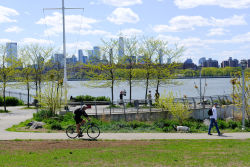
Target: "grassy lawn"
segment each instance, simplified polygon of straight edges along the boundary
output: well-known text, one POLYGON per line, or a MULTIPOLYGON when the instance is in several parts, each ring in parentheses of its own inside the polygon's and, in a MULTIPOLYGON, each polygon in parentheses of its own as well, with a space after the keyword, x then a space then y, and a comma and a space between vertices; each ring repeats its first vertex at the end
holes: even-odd
POLYGON ((55 166, 94 166, 98 167, 107 166, 107 167, 114 166, 136 166, 134 167, 146 166, 150 167, 155 166, 234 166, 236 167, 249 166, 250 162, 250 139, 246 140, 161 140, 139 141, 85 141, 80 140, 48 141, 0 141, 0 166, 9 167, 19 167, 23 166, 28 167, 40 166, 44 167, 55 166))

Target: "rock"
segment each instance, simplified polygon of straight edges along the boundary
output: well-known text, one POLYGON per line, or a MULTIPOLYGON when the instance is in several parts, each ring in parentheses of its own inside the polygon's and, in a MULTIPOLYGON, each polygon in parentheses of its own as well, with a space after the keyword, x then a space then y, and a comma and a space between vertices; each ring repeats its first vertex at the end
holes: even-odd
POLYGON ((186 126, 177 126, 176 130, 177 128, 177 131, 182 132, 189 132, 190 130, 190 128, 186 126))
POLYGON ((204 125, 209 126, 210 124, 210 120, 209 119, 205 119, 203 122, 204 125))
POLYGON ((226 122, 228 122, 234 119, 232 118, 234 117, 228 117, 227 119, 226 117, 226 122))
POLYGON ((34 121, 30 128, 30 129, 34 129, 43 128, 43 124, 44 125, 46 124, 42 122, 38 122, 34 121))

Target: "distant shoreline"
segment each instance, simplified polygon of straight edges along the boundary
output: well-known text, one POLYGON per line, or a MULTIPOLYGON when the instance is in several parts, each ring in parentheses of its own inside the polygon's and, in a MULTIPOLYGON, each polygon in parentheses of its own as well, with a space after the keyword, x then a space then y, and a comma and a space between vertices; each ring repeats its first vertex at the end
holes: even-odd
MULTIPOLYGON (((201 76, 202 79, 203 78, 231 78, 231 76, 201 76)), ((178 78, 173 78, 176 79, 199 79, 200 77, 176 77, 178 78)), ((88 79, 68 79, 68 81, 91 81, 88 79)))

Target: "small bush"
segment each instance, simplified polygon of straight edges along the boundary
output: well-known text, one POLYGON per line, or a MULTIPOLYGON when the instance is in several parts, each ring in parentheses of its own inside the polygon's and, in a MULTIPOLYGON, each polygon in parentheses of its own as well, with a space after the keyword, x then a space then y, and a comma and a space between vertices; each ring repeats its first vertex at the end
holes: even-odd
POLYGON ((75 100, 78 102, 87 101, 110 101, 110 98, 108 97, 103 96, 95 97, 88 95, 82 95, 80 96, 76 96, 75 100))
POLYGON ((41 121, 45 119, 47 119, 55 115, 50 111, 46 110, 42 110, 37 113, 34 113, 33 116, 36 121, 41 121))
POLYGON ((110 101, 110 98, 108 97, 103 96, 99 96, 98 98, 97 96, 95 100, 98 101, 110 101))
POLYGON ((63 129, 60 123, 58 122, 53 122, 51 125, 51 129, 54 130, 62 130, 63 129))
MULTIPOLYGON (((8 97, 8 96, 5 98, 6 102, 6 106, 14 106, 23 105, 24 104, 23 101, 22 101, 15 97, 8 97)), ((0 106, 3 106, 4 105, 4 101, 3 97, 0 97, 0 106)))
POLYGON ((226 121, 222 120, 218 120, 217 123, 218 121, 218 127, 221 129, 225 129, 229 127, 229 125, 226 121))
POLYGON ((0 105, 1 107, 4 103, 3 97, 0 96, 0 105))
POLYGON ((75 98, 77 102, 88 101, 94 101, 95 99, 96 98, 89 95, 84 95, 86 96, 83 95, 81 96, 76 96, 76 98, 75 98))

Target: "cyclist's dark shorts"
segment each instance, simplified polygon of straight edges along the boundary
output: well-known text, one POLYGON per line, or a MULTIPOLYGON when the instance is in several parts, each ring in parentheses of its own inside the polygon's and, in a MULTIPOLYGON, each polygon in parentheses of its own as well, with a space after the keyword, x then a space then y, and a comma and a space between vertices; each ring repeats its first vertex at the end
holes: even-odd
POLYGON ((83 119, 82 120, 81 116, 75 116, 74 119, 76 123, 77 124, 81 123, 83 119))

